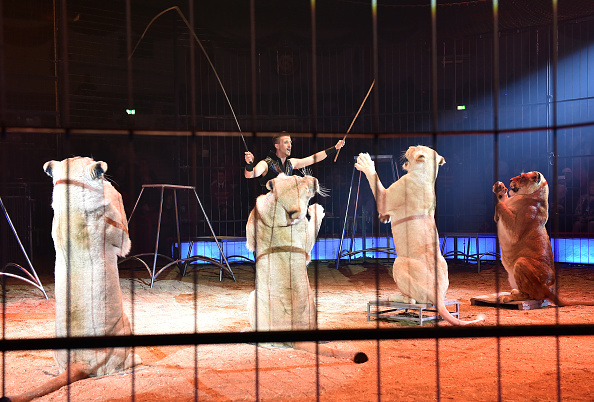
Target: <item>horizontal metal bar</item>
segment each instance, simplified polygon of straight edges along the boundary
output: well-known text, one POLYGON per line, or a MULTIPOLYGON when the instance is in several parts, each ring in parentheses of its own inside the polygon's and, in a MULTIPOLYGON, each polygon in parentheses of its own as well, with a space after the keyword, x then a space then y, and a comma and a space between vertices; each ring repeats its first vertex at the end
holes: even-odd
MULTIPOLYGON (((145 136, 202 137, 239 137, 246 133, 225 131, 181 130, 168 130, 114 129, 98 129, 80 128, 28 127, 0 126, 0 131, 8 133, 34 133, 46 134, 50 133, 76 135, 122 135, 145 136)), ((506 129, 456 130, 446 130, 437 132, 441 137, 465 135, 491 135, 496 132, 502 134, 508 134, 534 132, 553 130, 566 130, 594 126, 594 121, 568 124, 506 129)), ((383 138, 390 138, 416 136, 433 136, 433 132, 425 131, 407 131, 405 132, 367 133, 350 133, 348 138, 366 138, 373 139, 377 136, 383 138)), ((314 138, 342 138, 345 134, 337 133, 325 133, 299 132, 287 132, 291 137, 314 138)), ((274 131, 268 132, 253 132, 247 135, 255 138, 260 137, 271 137, 279 133, 274 131)))
POLYGON ((511 326, 478 326, 456 327, 433 326, 406 328, 350 329, 336 330, 282 331, 258 332, 233 332, 178 334, 141 335, 94 337, 46 338, 15 339, 0 339, 0 351, 33 350, 60 349, 85 349, 111 347, 223 344, 278 342, 372 340, 478 338, 513 337, 574 336, 594 335, 594 324, 576 324, 574 325, 533 325, 511 326))

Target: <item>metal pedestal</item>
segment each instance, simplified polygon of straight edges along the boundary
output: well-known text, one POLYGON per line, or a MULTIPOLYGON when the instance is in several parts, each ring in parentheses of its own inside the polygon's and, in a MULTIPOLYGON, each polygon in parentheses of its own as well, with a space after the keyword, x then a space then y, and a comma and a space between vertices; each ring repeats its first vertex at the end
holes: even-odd
POLYGON ((172 266, 182 264, 181 274, 185 276, 187 264, 198 260, 205 261, 220 268, 220 278, 222 281, 223 272, 227 273, 235 282, 234 275, 215 233, 213 228, 194 187, 190 186, 163 184, 144 184, 142 188, 133 210, 128 220, 130 222, 145 189, 150 188, 161 188, 158 222, 154 253, 145 253, 127 257, 120 260, 119 263, 133 259, 143 264, 149 273, 151 278, 151 288, 153 287, 155 279, 164 271, 172 266), (177 190, 190 190, 194 193, 210 229, 212 236, 218 247, 221 257, 221 261, 204 256, 196 255, 181 256, 181 241, 179 225, 179 217, 177 203, 177 190), (178 246, 178 252, 177 259, 173 259, 167 256, 158 253, 158 249, 163 205, 163 198, 165 189, 172 190, 174 195, 175 216, 178 246), (157 261, 158 257, 168 260, 167 264, 157 270, 157 261), (142 258, 150 256, 153 258, 152 269, 149 266, 142 258))
MULTIPOLYGON (((367 320, 370 321, 372 317, 378 319, 382 319, 412 322, 421 325, 426 322, 443 319, 438 314, 436 306, 429 303, 414 304, 388 301, 388 299, 379 299, 368 302, 367 307, 367 320), (376 312, 372 311, 372 307, 376 307, 376 312), (380 311, 380 307, 385 309, 380 311), (426 314, 431 312, 431 316, 426 314)), ((444 306, 453 306, 455 311, 450 311, 452 316, 459 318, 459 304, 458 300, 452 299, 445 299, 444 306)))

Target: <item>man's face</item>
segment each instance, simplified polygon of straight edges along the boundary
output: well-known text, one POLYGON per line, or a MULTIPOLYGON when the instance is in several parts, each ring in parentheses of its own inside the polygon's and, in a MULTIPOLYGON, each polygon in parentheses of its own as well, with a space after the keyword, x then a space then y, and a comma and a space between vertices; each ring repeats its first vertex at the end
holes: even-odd
POLYGON ((277 144, 275 144, 275 148, 277 149, 277 153, 280 154, 280 157, 289 157, 291 153, 292 143, 290 136, 282 136, 277 144))

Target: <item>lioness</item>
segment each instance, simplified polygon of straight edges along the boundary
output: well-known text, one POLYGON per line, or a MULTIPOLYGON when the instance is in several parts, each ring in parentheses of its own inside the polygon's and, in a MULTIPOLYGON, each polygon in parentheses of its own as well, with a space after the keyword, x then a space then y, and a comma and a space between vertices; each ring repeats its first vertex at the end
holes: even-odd
MULTIPOLYGON (((307 264, 311 261, 310 253, 314 245, 324 214, 323 207, 318 204, 308 205, 309 201, 320 189, 318 180, 311 176, 288 176, 281 174, 274 179, 268 181, 266 185, 270 192, 257 198, 255 207, 249 215, 246 231, 248 249, 256 252, 256 289, 250 293, 247 307, 249 320, 252 329, 261 331, 304 330, 314 329, 316 325, 316 309, 314 295, 310 287, 307 271, 307 264)), ((354 353, 339 351, 318 344, 318 354, 350 359, 360 364, 368 359, 364 353, 354 353)), ((273 344, 277 346, 288 346, 316 353, 316 345, 309 342, 295 342, 288 344, 273 344)))
POLYGON ((386 189, 382 184, 375 170, 374 163, 368 153, 360 153, 354 166, 366 175, 375 198, 380 219, 384 223, 390 222, 397 255, 393 265, 393 276, 402 296, 393 300, 408 303, 433 303, 437 308, 438 314, 452 325, 464 325, 481 321, 483 316, 473 321, 464 321, 452 316, 444 304, 445 295, 449 285, 447 264, 440 250, 438 234, 434 218, 436 200, 434 188, 439 167, 445 163, 445 159, 432 149, 425 146, 408 147, 404 157, 406 161, 402 168, 408 172, 386 189))
MULTIPOLYGON (((108 165, 104 162, 82 157, 76 157, 59 161, 49 161, 44 164, 43 169, 53 180, 52 206, 54 211, 52 234, 55 247, 55 293, 56 337, 131 335, 130 323, 123 310, 122 296, 117 267, 117 255, 124 256, 129 252, 131 245, 125 213, 120 193, 103 177, 108 165)), ((131 352, 129 347, 92 349, 57 350, 54 355, 60 374, 39 387, 17 396, 9 397, 13 402, 28 401, 54 391, 69 383, 91 376, 101 376, 125 370, 140 362, 140 358, 131 352)))
POLYGON ((494 219, 497 224, 497 229, 501 252, 501 261, 508 274, 508 279, 512 289, 511 295, 499 295, 499 301, 504 302, 532 299, 540 300, 546 299, 559 306, 579 304, 592 305, 592 302, 585 302, 561 299, 556 291, 554 260, 550 240, 545 227, 548 219, 548 201, 549 189, 546 179, 539 171, 526 172, 510 179, 510 190, 501 182, 496 182, 493 186, 493 191, 497 197, 494 219))

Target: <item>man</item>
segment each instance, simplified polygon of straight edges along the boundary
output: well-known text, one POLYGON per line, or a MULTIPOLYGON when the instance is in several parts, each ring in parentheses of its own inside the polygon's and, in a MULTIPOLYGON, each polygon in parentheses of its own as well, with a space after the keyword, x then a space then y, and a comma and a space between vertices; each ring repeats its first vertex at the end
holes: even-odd
POLYGON ((269 180, 275 178, 281 173, 291 176, 294 169, 300 169, 318 162, 329 156, 332 157, 336 154, 338 150, 344 146, 345 140, 339 140, 336 145, 305 158, 290 158, 292 145, 292 141, 290 135, 276 135, 273 139, 275 150, 269 152, 268 157, 260 161, 254 166, 254 156, 250 151, 245 152, 245 157, 246 165, 244 173, 246 178, 259 178, 261 185, 265 185, 269 180))

